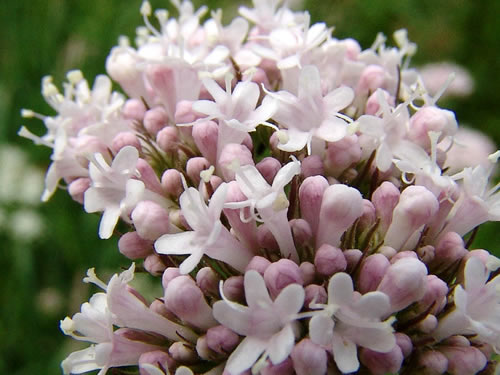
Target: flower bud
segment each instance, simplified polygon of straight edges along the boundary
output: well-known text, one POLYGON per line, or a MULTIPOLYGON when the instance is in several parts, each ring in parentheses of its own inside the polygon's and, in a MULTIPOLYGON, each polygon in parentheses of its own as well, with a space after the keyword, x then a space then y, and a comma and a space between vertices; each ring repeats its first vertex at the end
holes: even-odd
MULTIPOLYGON (((380 105, 377 91, 376 91, 371 94, 366 103, 365 110, 365 114, 370 115, 374 115, 379 111, 380 107, 380 105)), ((395 107, 395 102, 394 97, 389 94, 386 90, 380 89, 380 90, 383 94, 387 103, 391 106, 395 107)))
POLYGON ((111 144, 111 148, 114 153, 118 153, 122 148, 126 146, 130 146, 134 147, 138 150, 141 150, 141 144, 137 136, 133 132, 125 131, 126 132, 121 132, 116 135, 113 139, 111 144))
POLYGON ((382 246, 378 249, 378 253, 382 254, 383 255, 390 260, 397 255, 398 255, 398 252, 393 248, 389 246, 382 246))
POLYGON ((238 335, 228 328, 222 325, 218 325, 208 329, 206 334, 207 342, 208 347, 215 352, 221 354, 226 355, 234 350, 238 344, 240 340, 238 335))
POLYGON ((194 184, 195 186, 199 185, 201 180, 200 173, 210 167, 210 162, 203 157, 193 157, 188 160, 186 166, 186 172, 188 176, 194 184))
POLYGON ((204 360, 212 360, 214 357, 216 353, 215 353, 209 348, 206 336, 201 336, 197 339, 196 346, 196 351, 199 357, 204 360))
POLYGON ((174 198, 178 198, 183 191, 184 190, 182 184, 181 174, 178 170, 174 169, 167 169, 163 174, 161 180, 161 187, 165 190, 167 194, 174 198))
POLYGON ((430 314, 418 323, 418 327, 421 332, 425 333, 429 333, 435 330, 438 324, 438 320, 437 319, 434 315, 430 314))
POLYGON ((212 316, 212 309, 207 303, 202 292, 190 276, 180 275, 169 282, 165 291, 165 306, 181 319, 191 324, 196 327, 203 329, 207 329, 218 324, 212 316))
POLYGON ((414 251, 401 251, 392 256, 390 260, 390 263, 393 264, 397 261, 404 258, 411 258, 419 260, 418 256, 417 255, 414 251))
POLYGON ((146 188, 160 195, 163 195, 163 191, 160 182, 156 173, 151 166, 146 160, 139 158, 136 167, 140 174, 141 179, 144 183, 146 188))
POLYGON ((162 235, 168 233, 169 229, 169 216, 167 211, 156 203, 151 201, 140 201, 132 212, 131 217, 134 225, 139 236, 147 240, 153 241, 157 239, 162 235))
POLYGON ((288 259, 281 259, 276 262, 270 264, 266 269, 264 273, 264 279, 272 298, 277 297, 281 291, 287 286, 294 283, 300 285, 304 284, 299 267, 296 263, 288 259))
POLYGON ((382 66, 378 65, 369 65, 364 68, 361 74, 356 90, 357 93, 362 94, 367 94, 375 91, 379 88, 385 88, 386 80, 386 71, 382 66))
POLYGON ((419 311, 424 311, 428 309, 433 303, 434 305, 430 312, 436 314, 440 312, 442 308, 446 305, 446 299, 449 289, 445 282, 434 275, 427 275, 427 283, 426 292, 422 299, 419 302, 419 311))
POLYGON ((147 272, 154 276, 159 276, 162 274, 166 267, 162 260, 161 261, 161 257, 154 253, 149 255, 145 258, 143 265, 147 272))
POLYGON ((380 283, 377 290, 389 295, 391 307, 391 312, 399 311, 410 305, 410 304, 419 300, 425 295, 427 284, 427 269, 425 265, 415 258, 408 257, 401 259, 390 265, 380 283))
POLYGON ((304 285, 308 285, 314 282, 316 278, 316 270, 315 265, 309 262, 302 262, 299 267, 303 281, 304 281, 304 285))
POLYGON ((398 332, 395 333, 396 343, 400 348, 405 358, 409 356, 412 353, 413 349, 413 345, 412 341, 408 335, 398 332))
POLYGON ((359 274, 357 286, 360 293, 364 294, 368 292, 376 290, 381 281, 390 265, 389 261, 384 255, 376 253, 369 256, 362 262, 361 269, 359 274))
POLYGON ((250 165, 254 165, 253 157, 251 152, 246 146, 238 144, 230 143, 225 146, 220 153, 218 164, 220 166, 222 175, 225 181, 231 181, 235 179, 235 163, 239 166, 250 165))
POLYGON ((68 187, 68 191, 72 198, 72 199, 81 204, 84 204, 84 197, 85 191, 89 188, 91 184, 91 180, 90 179, 86 177, 82 177, 75 180, 70 183, 68 187))
POLYGON ((312 237, 312 233, 311 228, 308 222, 303 219, 292 219, 289 223, 292 231, 294 242, 296 246, 302 246, 308 243, 312 237))
POLYGON ((363 206, 361 194, 357 189, 341 184, 329 186, 324 192, 321 204, 318 230, 316 238, 316 247, 326 244, 339 247, 341 238, 344 233, 354 222, 358 218, 363 214, 363 206))
POLYGON ((203 267, 197 272, 196 277, 196 282, 199 287, 205 295, 218 295, 219 291, 219 282, 220 280, 214 270, 209 267, 203 267))
POLYGON ((193 139, 196 145, 204 157, 208 160, 210 164, 216 165, 217 153, 218 125, 213 121, 202 121, 194 124, 192 129, 192 133, 193 139))
POLYGON ((88 156, 97 153, 101 153, 106 159, 109 154, 107 145, 103 143, 102 140, 95 136, 81 135, 73 139, 73 144, 76 156, 77 159, 82 166, 87 167, 89 162, 88 156))
POLYGON ((160 130, 167 126, 168 121, 168 117, 167 113, 163 107, 159 106, 151 109, 147 110, 144 116, 143 124, 146 129, 153 137, 157 135, 160 130))
POLYGON ((363 199, 363 213, 361 217, 359 218, 358 227, 362 230, 366 230, 373 226, 374 225, 376 221, 376 211, 374 206, 372 202, 366 199, 363 199))
MULTIPOLYGON (((266 157, 256 164, 256 167, 266 181, 271 185, 277 173, 281 168, 281 164, 276 158, 270 157, 266 157)), ((303 164, 300 165, 303 167, 303 164)))
POLYGON ((400 197, 400 193, 398 188, 389 182, 385 181, 376 189, 372 195, 372 199, 371 200, 374 205, 376 209, 377 217, 380 218, 380 222, 379 229, 380 233, 384 234, 387 230, 392 221, 393 212, 398 202, 400 197))
POLYGON ((355 268, 358 264, 363 255, 363 253, 358 249, 348 249, 343 252, 343 254, 347 262, 347 266, 346 271, 348 271, 348 273, 351 273, 355 268))
POLYGON ((337 177, 341 175, 343 171, 352 166, 360 160, 362 155, 362 152, 356 135, 349 135, 336 142, 329 142, 328 144, 325 162, 326 170, 332 175, 337 177))
POLYGON ((464 244, 462 237, 458 234, 454 232, 448 232, 441 237, 435 249, 435 257, 432 263, 432 269, 434 273, 437 273, 444 270, 450 266, 454 264, 460 260, 469 252, 465 249, 464 244))
POLYGON ((327 373, 327 353, 322 347, 316 344, 309 339, 305 338, 295 345, 291 353, 291 357, 295 371, 297 375, 322 375, 327 373))
POLYGON ((149 364, 154 366, 160 369, 171 369, 175 364, 174 360, 170 356, 168 353, 160 350, 148 352, 141 354, 138 360, 138 363, 140 371, 140 375, 155 375, 142 367, 145 364, 149 364))
POLYGON ((487 365, 487 359, 480 350, 472 346, 462 347, 464 346, 445 346, 439 349, 444 354, 448 360, 448 365, 447 372, 453 375, 472 375, 477 374, 487 365))
POLYGON ((268 259, 261 256, 254 256, 250 261, 245 270, 245 272, 251 270, 255 270, 261 274, 263 276, 265 271, 271 263, 268 259))
POLYGON ((319 155, 311 155, 304 158, 301 163, 301 175, 305 178, 312 176, 318 175, 322 175, 324 172, 323 161, 319 155))
POLYGON ((145 105, 142 100, 138 99, 128 99, 125 103, 122 110, 123 116, 128 119, 139 121, 142 121, 145 113, 147 109, 145 105))
POLYGON ((425 263, 427 264, 431 263, 435 256, 435 250, 434 246, 430 245, 426 245, 421 247, 417 249, 417 254, 420 259, 425 263))
POLYGON ((448 360, 441 352, 433 350, 429 350, 421 354, 418 359, 418 365, 422 367, 421 372, 424 375, 440 375, 445 373, 448 367, 448 360))
POLYGON ((426 150, 430 150, 431 146, 431 141, 429 135, 429 131, 440 132, 441 134, 439 141, 443 139, 444 137, 454 135, 456 132, 458 127, 454 112, 433 106, 425 106, 417 111, 410 119, 410 125, 408 135, 409 139, 426 150))
POLYGON ((182 100, 177 103, 175 113, 175 124, 184 124, 191 123, 197 120, 200 116, 200 114, 196 112, 192 109, 193 101, 182 100))
POLYGON ((164 317, 169 320, 174 320, 174 321, 178 318, 169 310, 168 310, 164 303, 162 299, 155 299, 149 306, 150 310, 164 317))
POLYGON ((401 349, 397 344, 391 351, 387 353, 381 353, 365 348, 360 351, 360 361, 370 370, 373 375, 377 375, 394 374, 398 373, 401 367, 404 358, 401 349))
POLYGON ((133 231, 134 232, 128 232, 121 236, 118 242, 118 247, 120 252, 128 258, 133 260, 136 259, 144 258, 153 253, 153 246, 152 242, 144 239, 139 236, 137 232, 133 231))
POLYGON ((170 281, 181 275, 179 268, 175 267, 169 267, 164 270, 164 271, 162 275, 162 285, 163 289, 166 289, 170 281))
POLYGON ((309 223, 314 237, 316 235, 319 222, 319 215, 324 192, 329 185, 327 180, 322 176, 315 176, 307 177, 300 186, 299 191, 299 195, 300 207, 303 219, 304 219, 309 223))
POLYGON ((326 304, 328 297, 324 287, 320 285, 312 284, 308 284, 304 289, 305 293, 304 307, 309 308, 311 303, 314 304, 326 304))
POLYGON ((329 277, 335 273, 340 272, 345 270, 347 266, 347 262, 343 254, 342 250, 336 247, 327 244, 323 244, 316 252, 314 260, 314 264, 318 273, 325 277, 329 277))
POLYGON ((244 282, 244 276, 230 276, 223 284, 223 293, 226 298, 232 301, 237 302, 241 302, 245 301, 244 282))
POLYGON ((279 246, 274 236, 267 225, 263 224, 258 227, 257 228, 257 240, 260 247, 267 249, 271 251, 277 251, 279 250, 279 246))
POLYGON ((178 143, 179 139, 178 135, 178 131, 175 127, 167 126, 162 129, 156 134, 156 141, 161 150, 165 151, 167 153, 175 153, 178 149, 178 143))
POLYGON ((174 360, 182 364, 190 364, 195 362, 199 360, 199 359, 195 351, 184 343, 182 342, 174 342, 169 348, 169 353, 174 360))
POLYGON ((393 218, 385 237, 384 244, 393 247, 398 250, 405 248, 412 248, 416 244, 409 244, 410 237, 433 217, 437 212, 439 208, 439 204, 434 194, 422 186, 409 186, 402 192, 398 203, 394 209, 393 218))
POLYGON ((276 364, 269 363, 267 366, 260 370, 260 374, 263 375, 294 375, 294 371, 292 361, 289 357, 280 363, 276 364))

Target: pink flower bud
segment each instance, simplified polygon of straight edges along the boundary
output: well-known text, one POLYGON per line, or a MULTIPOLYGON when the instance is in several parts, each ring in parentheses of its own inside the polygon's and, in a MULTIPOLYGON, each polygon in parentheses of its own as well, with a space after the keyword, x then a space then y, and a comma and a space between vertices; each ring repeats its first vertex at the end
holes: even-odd
POLYGON ((133 260, 138 259, 144 258, 153 253, 153 243, 140 237, 137 232, 133 231, 134 232, 128 232, 121 236, 118 242, 118 247, 120 252, 128 258, 133 260))
POLYGON ((168 153, 175 153, 178 149, 178 142, 179 140, 178 131, 175 127, 167 126, 160 130, 156 135, 156 141, 159 147, 164 151, 168 153))
POLYGON ((418 327, 421 332, 425 333, 429 333, 435 330, 438 324, 438 320, 437 319, 434 315, 430 314, 418 323, 418 327))
POLYGON ((304 158, 301 163, 301 175, 305 178, 312 176, 319 175, 323 175, 324 171, 323 161, 319 155, 311 155, 304 158))
POLYGON ((150 305, 150 310, 168 319, 169 320, 174 320, 174 321, 178 318, 169 310, 168 310, 164 303, 162 299, 155 299, 150 305))
POLYGON ((379 230, 383 235, 387 230, 392 221, 393 212, 398 202, 400 197, 400 193, 398 188, 389 182, 385 181, 376 189, 372 195, 372 199, 371 200, 374 205, 376 209, 377 215, 380 220, 379 230))
POLYGON ((316 247, 326 244, 339 247, 341 238, 344 233, 354 222, 358 218, 363 214, 363 206, 361 194, 357 189, 342 184, 330 185, 325 191, 321 204, 318 230, 316 238, 316 247))
POLYGON ((214 270, 209 267, 203 267, 197 272, 196 277, 196 282, 199 287, 205 295, 218 295, 219 291, 219 282, 220 280, 214 270))
POLYGON ((325 304, 328 298, 327 294, 323 286, 314 284, 309 284, 304 288, 305 294, 304 307, 309 308, 311 303, 314 304, 325 304))
POLYGON ((191 277, 187 276, 181 275, 168 282, 167 288, 165 290, 165 306, 181 319, 191 324, 196 327, 203 329, 207 329, 218 324, 212 316, 212 309, 207 303, 202 292, 191 277))
POLYGON ((348 271, 348 273, 351 273, 355 268, 358 264, 363 255, 363 253, 358 249, 348 249, 343 252, 343 254, 347 262, 347 266, 346 271, 348 271))
POLYGON ((307 177, 302 183, 299 189, 299 198, 302 217, 310 224, 313 236, 316 235, 319 222, 319 215, 324 192, 329 185, 327 180, 322 176, 315 176, 307 177))
POLYGON ((203 157, 193 157, 188 160, 186 166, 186 172, 188 176, 195 185, 195 186, 199 185, 200 181, 201 181, 200 172, 204 171, 210 167, 210 162, 203 157))
POLYGON ((139 140, 135 134, 131 132, 127 131, 125 132, 120 132, 114 137, 112 141, 111 148, 114 153, 118 153, 123 147, 128 146, 136 147, 135 148, 140 151, 141 149, 141 144, 139 140))
POLYGON ((215 353, 209 348, 206 336, 201 336, 197 339, 196 346, 196 351, 198 355, 201 359, 208 360, 212 360, 214 356, 215 353))
POLYGON ((175 267, 169 267, 164 270, 164 271, 162 275, 162 285, 164 290, 168 287, 168 283, 172 280, 181 275, 179 268, 175 267))
POLYGON ((161 259, 157 254, 149 254, 145 259, 143 265, 147 272, 154 276, 159 276, 162 274, 166 267, 162 260, 161 259))
POLYGON ((343 46, 345 49, 345 56, 348 60, 352 60, 356 61, 360 52, 361 52, 361 48, 358 42, 354 39, 350 38, 346 38, 346 39, 340 41, 340 42, 343 46))
POLYGON ((345 270, 347 266, 347 262, 343 254, 342 250, 336 247, 332 246, 328 244, 323 244, 316 252, 314 262, 317 272, 321 275, 327 277, 331 276, 335 273, 340 272, 345 270))
POLYGON ((448 365, 447 372, 454 375, 472 375, 477 374, 487 365, 487 359, 479 349, 471 346, 466 347, 454 346, 445 346, 439 350, 445 355, 448 360, 448 365))
POLYGON ((389 246, 381 246, 378 251, 378 252, 386 257, 390 260, 393 260, 391 259, 399 253, 393 248, 389 246))
POLYGON ((454 232, 448 232, 441 237, 435 249, 435 257, 432 263, 431 268, 434 273, 437 273, 444 270, 463 258, 469 251, 464 247, 464 243, 462 237, 458 234, 454 232))
POLYGON ((390 260, 391 264, 393 264, 397 261, 404 258, 411 258, 419 260, 418 256, 417 255, 414 251, 402 251, 398 253, 397 253, 393 256, 392 256, 390 260))
POLYGON ((125 103, 123 107, 122 112, 125 118, 138 121, 142 121, 145 113, 147 109, 142 100, 138 99, 128 99, 125 103))
POLYGON ((101 153, 105 158, 109 155, 108 148, 106 144, 104 144, 102 140, 95 136, 84 135, 80 135, 75 139, 73 139, 73 145, 77 159, 81 165, 87 167, 89 161, 87 156, 92 155, 96 153, 101 153))
POLYGON ((389 261, 384 255, 376 253, 378 254, 373 254, 367 257, 362 263, 357 285, 360 293, 364 294, 368 292, 376 290, 381 281, 390 265, 389 261))
POLYGON ((195 362, 199 360, 199 359, 196 353, 193 349, 182 342, 174 342, 169 348, 169 353, 174 360, 182 364, 190 364, 195 362))
POLYGON ((316 270, 315 265, 309 262, 302 262, 299 267, 303 281, 304 281, 304 285, 308 285, 312 283, 316 280, 316 270))
POLYGON ((382 66, 378 65, 369 65, 364 68, 361 74, 356 90, 357 93, 362 94, 367 94, 375 91, 379 88, 386 88, 386 71, 382 66))
POLYGON ((294 283, 300 285, 304 284, 299 267, 296 263, 288 259, 281 259, 278 261, 270 264, 264 272, 264 279, 272 298, 276 298, 281 291, 287 286, 294 283))
POLYGON ((251 137, 249 133, 247 133, 244 137, 244 138, 241 143, 243 145, 246 147, 251 151, 253 150, 253 142, 251 137))
POLYGON ((428 131, 441 132, 440 141, 446 136, 454 135, 456 133, 458 125, 454 113, 451 111, 432 106, 425 106, 416 112, 410 119, 410 126, 408 134, 409 139, 423 148, 430 151, 431 146, 431 142, 428 131))
POLYGON ((285 360, 278 364, 274 364, 270 363, 260 371, 260 375, 294 375, 294 370, 292 362, 292 361, 289 357, 285 359, 285 360))
MULTIPOLYGON (((409 238, 433 217, 437 212, 439 208, 439 203, 433 193, 422 186, 408 186, 401 194, 399 201, 394 210, 392 220, 385 237, 384 243, 399 250, 405 247, 410 249, 417 243, 410 243, 409 238)), ((418 241, 418 237, 415 239, 418 241)))
POLYGON ((168 353, 160 350, 148 352, 142 354, 139 358, 138 362, 140 370, 140 375, 154 375, 142 367, 145 364, 149 364, 154 366, 160 369, 172 369, 175 364, 174 360, 170 356, 168 353))
POLYGON ((296 246, 302 246, 306 244, 311 240, 312 236, 312 231, 310 226, 308 222, 303 219, 292 219, 289 223, 292 231, 294 242, 296 246))
POLYGON ((235 179, 235 167, 238 166, 250 165, 254 165, 253 157, 251 152, 246 146, 238 144, 230 143, 225 146, 222 150, 219 157, 218 164, 221 169, 222 175, 225 181, 231 181, 235 179))
POLYGON ((212 165, 216 165, 217 151, 218 125, 213 121, 202 121, 194 124, 192 129, 192 133, 193 139, 196 145, 202 154, 212 165))
POLYGON ((163 191, 160 182, 156 173, 151 166, 145 159, 138 159, 136 167, 140 174, 141 180, 145 183, 146 188, 158 194, 163 195, 163 191))
POLYGON ((207 342, 208 347, 215 352, 221 354, 226 355, 229 353, 231 353, 238 344, 240 340, 238 335, 228 328, 222 325, 218 325, 208 329, 206 334, 207 342))
POLYGON ((291 353, 291 357, 295 371, 297 375, 322 375, 327 373, 327 353, 322 347, 316 344, 309 339, 305 338, 295 345, 291 353))
POLYGON ((440 375, 445 373, 448 368, 448 360, 441 352, 433 350, 423 352, 418 359, 418 365, 422 367, 421 372, 424 375, 440 375))
MULTIPOLYGON (((274 180, 274 178, 277 173, 281 168, 281 164, 276 158, 270 157, 266 157, 256 164, 257 169, 268 183, 271 185, 274 180)), ((303 164, 300 166, 303 167, 303 164)))
POLYGON ((417 249, 417 254, 420 259, 425 263, 427 264, 431 263, 435 256, 435 250, 434 246, 430 245, 426 245, 421 247, 417 249))
POLYGON ((400 348, 405 358, 409 356, 412 353, 413 349, 413 345, 412 341, 408 335, 398 332, 395 333, 396 343, 400 348))
POLYGON ((191 123, 195 121, 200 118, 200 114, 194 111, 192 108, 193 101, 182 100, 177 103, 175 113, 175 124, 184 124, 191 123))
POLYGON ((168 121, 168 117, 167 113, 163 107, 159 106, 153 108, 146 111, 143 122, 144 126, 152 136, 156 136, 160 130, 167 126, 168 121))
POLYGON ((373 375, 384 375, 390 373, 394 374, 398 373, 401 367, 404 357, 401 348, 396 344, 391 351, 387 353, 382 353, 376 352, 366 348, 363 348, 360 352, 360 361, 370 370, 373 375))
POLYGON ((251 270, 255 270, 261 274, 263 276, 265 271, 271 263, 268 259, 261 256, 254 256, 250 261, 245 270, 245 272, 251 270))
POLYGON ((363 213, 361 217, 359 219, 358 227, 363 230, 368 229, 376 222, 376 211, 374 206, 371 201, 367 200, 368 199, 363 199, 363 213))
POLYGON ((428 309, 433 303, 434 305, 430 312, 436 314, 440 312, 442 308, 446 305, 446 297, 449 290, 448 286, 445 282, 434 275, 427 275, 427 285, 425 294, 419 303, 419 311, 424 311, 428 309))
MULTIPOLYGON (((378 97, 378 93, 376 91, 371 94, 366 103, 365 110, 365 114, 370 115, 374 115, 379 111, 380 107, 380 105, 378 97)), ((386 90, 381 89, 380 91, 382 92, 385 99, 390 106, 395 107, 395 102, 394 97, 389 94, 386 90)))
POLYGON ((134 225, 139 236, 147 240, 154 241, 162 235, 168 233, 169 229, 169 216, 167 211, 156 203, 151 201, 140 201, 132 212, 131 217, 134 225))
POLYGON ((85 203, 84 202, 84 195, 86 190, 90 187, 91 181, 89 178, 83 177, 75 180, 70 183, 68 187, 68 191, 72 198, 72 199, 81 204, 85 203))
POLYGON ((163 174, 161 180, 161 185, 167 194, 174 198, 178 198, 183 191, 184 190, 182 184, 181 174, 178 170, 174 169, 167 169, 163 174))
POLYGON ((343 172, 361 159, 362 153, 357 135, 349 135, 336 142, 329 142, 328 144, 325 162, 325 166, 327 171, 334 176, 338 177, 343 172))
POLYGON ((274 252, 279 250, 279 246, 274 236, 269 229, 268 225, 262 224, 257 229, 257 240, 260 247, 267 249, 274 252))
POLYGON ((419 300, 425 295, 427 283, 427 268, 423 263, 416 259, 409 257, 400 259, 389 267, 378 287, 377 290, 389 295, 391 306, 391 312, 399 311, 410 305, 410 304, 419 300))
POLYGON ((109 75, 114 81, 118 82, 129 97, 139 97, 143 96, 148 100, 144 86, 144 81, 142 78, 142 73, 137 69, 138 61, 138 57, 136 51, 130 48, 115 47, 112 50, 106 61, 106 70, 109 75))
POLYGON ((223 293, 226 298, 232 301, 237 302, 241 302, 245 301, 244 280, 243 276, 230 276, 223 284, 223 293))

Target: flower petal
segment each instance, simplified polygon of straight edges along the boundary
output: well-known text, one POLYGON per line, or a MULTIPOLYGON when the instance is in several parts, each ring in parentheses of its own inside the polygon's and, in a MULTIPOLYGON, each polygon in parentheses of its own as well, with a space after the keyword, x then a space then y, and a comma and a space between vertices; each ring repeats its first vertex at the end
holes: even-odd
POLYGON ((333 348, 332 348, 334 359, 339 369, 342 373, 350 373, 359 370, 359 361, 357 355, 357 348, 355 344, 351 341, 337 334, 334 334, 333 343, 333 348))
POLYGON ((286 359, 289 355, 294 347, 295 339, 293 331, 291 324, 287 324, 281 331, 272 336, 270 340, 267 348, 267 352, 272 363, 276 365, 280 363, 286 359))
POLYGON ((271 306, 273 303, 271 299, 263 278, 258 272, 254 270, 250 270, 245 273, 244 280, 245 297, 247 302, 247 304, 250 308, 254 307, 271 306))
POLYGON ((256 362, 259 357, 265 350, 267 346, 267 340, 264 340, 253 337, 246 337, 238 346, 233 352, 230 356, 227 362, 225 370, 231 374, 239 374, 250 368, 256 362))
POLYGON ((190 254, 195 246, 194 244, 196 237, 196 233, 193 231, 188 231, 179 233, 171 234, 165 234, 156 240, 155 245, 155 251, 161 254, 174 255, 179 255, 190 254))
POLYGON ((333 338, 333 332, 335 324, 332 318, 325 314, 319 313, 311 318, 309 325, 309 334, 312 341, 319 345, 327 346, 331 345, 333 338))

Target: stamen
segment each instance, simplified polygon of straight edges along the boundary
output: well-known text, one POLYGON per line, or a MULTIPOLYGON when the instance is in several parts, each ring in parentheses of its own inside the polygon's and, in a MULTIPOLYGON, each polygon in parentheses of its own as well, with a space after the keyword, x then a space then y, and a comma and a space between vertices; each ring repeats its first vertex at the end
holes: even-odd
POLYGON ((103 281, 98 278, 95 272, 95 268, 89 268, 87 272, 87 278, 86 276, 83 280, 83 282, 88 283, 92 283, 106 291, 107 290, 107 286, 103 281))

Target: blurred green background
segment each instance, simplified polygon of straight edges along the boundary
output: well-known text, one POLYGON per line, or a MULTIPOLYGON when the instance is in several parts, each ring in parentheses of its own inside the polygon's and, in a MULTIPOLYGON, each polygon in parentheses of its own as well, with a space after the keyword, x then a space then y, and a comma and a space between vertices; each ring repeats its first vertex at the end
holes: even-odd
MULTIPOLYGON (((0 240, 2 244, 0 291, 0 375, 60 374, 59 362, 73 349, 71 340, 66 340, 58 328, 58 320, 77 312, 90 293, 89 286, 80 282, 87 268, 95 266, 99 274, 118 271, 120 266, 128 266, 129 262, 118 254, 115 239, 100 241, 97 236, 99 216, 89 215, 63 191, 59 191, 49 202, 42 205, 28 202, 0 201, 0 212, 11 222, 12 215, 22 207, 37 215, 41 225, 36 236, 14 234, 0 221, 0 240)), ((90 83, 98 73, 105 73, 104 64, 107 55, 120 34, 133 37, 136 26, 142 25, 139 9, 142 0, 3 0, 0 12, 0 148, 6 143, 18 145, 27 153, 28 161, 44 173, 51 153, 49 149, 35 146, 29 141, 19 138, 16 134, 21 124, 25 124, 36 133, 44 134, 42 122, 20 119, 20 108, 29 108, 48 115, 53 113, 40 95, 40 78, 48 74, 53 75, 58 86, 69 69, 80 68, 90 83)), ((499 1, 435 0, 358 0, 310 1, 303 6, 311 12, 313 21, 324 21, 335 27, 334 36, 339 38, 354 37, 365 48, 369 47, 380 30, 390 36, 398 28, 407 28, 411 40, 417 43, 419 48, 412 65, 443 61, 453 61, 465 67, 473 76, 476 88, 469 98, 440 100, 440 106, 454 110, 460 123, 467 123, 489 134, 498 146, 500 142, 499 94, 500 48, 499 1)), ((499 254, 498 225, 491 224, 481 228, 475 247, 484 247, 499 254)), ((226 21, 236 12, 239 2, 227 0, 205 2, 212 9, 219 7, 224 8, 226 21)), ((15 183, 30 184, 34 180, 23 180, 19 177, 4 177, 0 184, 7 185, 15 183)), ((173 9, 167 0, 152 0, 153 7, 173 9)), ((195 0, 196 7, 203 4, 195 0)), ((10 162, 4 158, 0 164, 10 162)))

